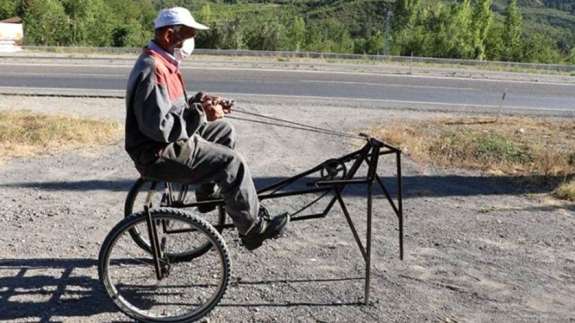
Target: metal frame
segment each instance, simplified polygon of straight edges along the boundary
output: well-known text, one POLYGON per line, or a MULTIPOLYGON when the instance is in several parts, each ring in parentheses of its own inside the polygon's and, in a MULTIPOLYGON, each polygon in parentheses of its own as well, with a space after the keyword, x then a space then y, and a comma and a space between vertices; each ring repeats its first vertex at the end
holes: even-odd
MULTIPOLYGON (((342 157, 328 160, 306 171, 263 188, 257 191, 260 200, 264 200, 308 194, 323 193, 318 198, 291 214, 292 222, 326 217, 337 201, 344 215, 366 265, 365 274, 364 304, 368 304, 370 294, 372 235, 373 201, 373 187, 375 183, 379 186, 398 219, 399 233, 399 259, 404 260, 404 245, 403 241, 404 231, 403 205, 402 198, 402 184, 401 151, 397 148, 364 134, 359 134, 368 141, 363 147, 356 151, 342 157), (367 185, 366 243, 363 244, 343 198, 342 193, 347 185, 367 185), (397 203, 393 198, 377 171, 380 156, 391 154, 395 155, 396 163, 397 203), (306 209, 328 196, 331 195, 331 199, 321 213, 299 215, 306 209), (308 176, 320 173, 319 179, 310 179, 305 185, 310 188, 300 189, 288 189, 289 186, 301 181, 308 176), (365 162, 368 167, 366 177, 356 178, 357 172, 365 162), (346 163, 351 163, 350 171, 346 171, 346 163)), ((184 208, 205 205, 224 205, 223 199, 190 203, 179 203, 173 206, 184 208)), ((172 199, 171 184, 167 183, 167 188, 169 195, 168 199, 172 199)), ((233 224, 225 224, 223 228, 233 228, 233 224)), ((156 264, 156 270, 159 271, 159 264, 156 264)), ((156 234, 150 232, 151 236, 156 234)))

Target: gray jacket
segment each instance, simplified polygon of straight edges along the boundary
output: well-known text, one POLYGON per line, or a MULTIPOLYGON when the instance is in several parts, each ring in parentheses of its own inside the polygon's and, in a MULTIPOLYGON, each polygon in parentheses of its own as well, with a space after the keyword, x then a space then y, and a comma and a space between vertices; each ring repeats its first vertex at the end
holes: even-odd
POLYGON ((126 102, 127 111, 125 129, 125 148, 128 153, 135 163, 137 168, 144 167, 154 162, 158 154, 168 143, 187 139, 196 132, 202 123, 206 122, 200 103, 192 99, 191 107, 185 91, 185 87, 181 73, 174 58, 151 41, 136 62, 130 74, 127 87, 126 102))

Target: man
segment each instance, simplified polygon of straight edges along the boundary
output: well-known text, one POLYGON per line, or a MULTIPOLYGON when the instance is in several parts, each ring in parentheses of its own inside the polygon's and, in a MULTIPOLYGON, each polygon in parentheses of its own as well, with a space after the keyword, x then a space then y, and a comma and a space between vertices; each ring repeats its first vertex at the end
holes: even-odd
POLYGON ((208 26, 197 23, 187 9, 179 7, 161 10, 154 22, 155 28, 155 38, 144 48, 129 77, 126 98, 127 113, 125 147, 139 172, 144 176, 168 181, 195 184, 202 184, 196 194, 199 200, 210 198, 214 182, 220 187, 227 212, 231 217, 245 247, 250 250, 258 248, 266 238, 274 238, 280 235, 289 221, 289 216, 285 214, 271 218, 264 208, 260 207, 253 181, 245 161, 235 150, 236 136, 234 128, 222 117, 231 110, 230 104, 223 104, 219 98, 200 93, 191 98, 187 97, 180 67, 186 41, 192 41, 198 30, 207 30, 208 26))

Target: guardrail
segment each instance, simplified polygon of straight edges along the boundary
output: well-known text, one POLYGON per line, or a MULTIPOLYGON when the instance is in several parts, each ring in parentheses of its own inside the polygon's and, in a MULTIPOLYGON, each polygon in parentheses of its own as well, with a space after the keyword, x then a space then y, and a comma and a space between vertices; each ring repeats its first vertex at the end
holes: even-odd
MULTIPOLYGON (((193 52, 201 55, 230 56, 267 57, 290 58, 306 58, 327 59, 350 60, 385 62, 408 64, 422 64, 455 65, 470 66, 509 70, 540 70, 560 72, 575 73, 575 65, 522 63, 513 62, 491 61, 485 61, 462 59, 437 58, 382 55, 371 55, 319 52, 279 51, 234 50, 226 49, 198 49, 193 52)), ((99 54, 136 54, 140 52, 141 48, 97 47, 59 47, 37 46, 23 46, 24 51, 36 51, 58 53, 99 54)))

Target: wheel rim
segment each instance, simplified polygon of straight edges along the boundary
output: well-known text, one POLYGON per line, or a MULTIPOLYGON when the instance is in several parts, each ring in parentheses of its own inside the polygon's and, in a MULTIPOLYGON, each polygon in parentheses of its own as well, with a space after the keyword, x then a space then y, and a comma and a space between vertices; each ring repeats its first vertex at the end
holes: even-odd
POLYGON ((172 261, 167 258, 163 259, 170 274, 164 279, 158 282, 150 254, 135 244, 129 233, 130 229, 136 227, 143 231, 146 225, 143 214, 139 220, 128 224, 118 232, 110 243, 104 256, 103 282, 109 295, 124 313, 138 319, 161 322, 173 322, 198 318, 208 312, 222 296, 227 285, 229 272, 229 260, 222 241, 215 236, 215 229, 211 235, 197 222, 167 214, 154 213, 154 218, 160 221, 168 221, 181 229, 187 229, 194 227, 194 231, 186 230, 182 232, 169 234, 159 233, 162 237, 167 237, 163 247, 167 251, 178 247, 181 243, 186 244, 182 248, 189 248, 190 242, 194 240, 194 236, 202 235, 208 238, 215 247, 192 261, 172 261))

